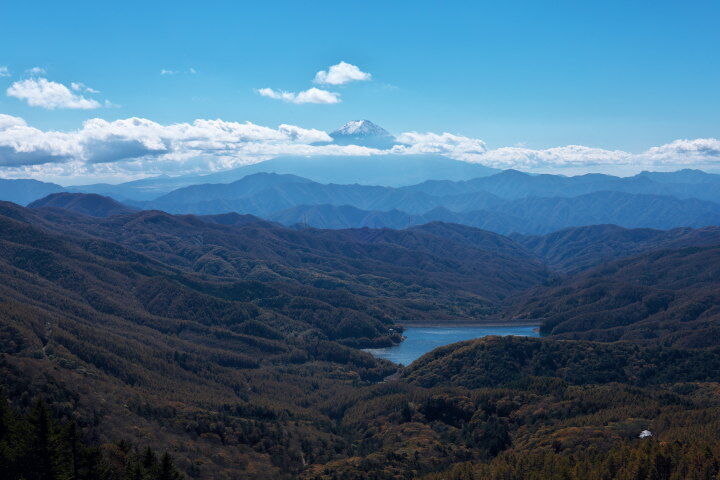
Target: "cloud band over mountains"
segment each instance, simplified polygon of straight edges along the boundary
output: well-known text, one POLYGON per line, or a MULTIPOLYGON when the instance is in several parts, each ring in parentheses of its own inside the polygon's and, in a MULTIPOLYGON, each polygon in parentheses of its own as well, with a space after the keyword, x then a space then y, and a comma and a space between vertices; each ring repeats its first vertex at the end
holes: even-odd
POLYGON ((407 132, 399 135, 395 146, 387 150, 351 145, 332 145, 332 138, 324 131, 283 124, 274 128, 249 123, 198 119, 191 123, 162 124, 141 118, 132 118, 109 121, 97 118, 85 121, 79 129, 71 131, 42 130, 29 125, 21 118, 0 113, 0 176, 45 178, 79 175, 116 176, 119 180, 163 173, 174 174, 209 172, 253 163, 281 155, 339 155, 362 156, 377 154, 396 154, 399 162, 405 154, 440 154, 456 159, 498 168, 513 168, 528 171, 560 171, 571 168, 591 170, 603 166, 664 167, 720 167, 720 140, 712 138, 675 141, 637 153, 572 145, 539 150, 516 147, 489 149, 482 140, 448 133, 429 133, 407 132))

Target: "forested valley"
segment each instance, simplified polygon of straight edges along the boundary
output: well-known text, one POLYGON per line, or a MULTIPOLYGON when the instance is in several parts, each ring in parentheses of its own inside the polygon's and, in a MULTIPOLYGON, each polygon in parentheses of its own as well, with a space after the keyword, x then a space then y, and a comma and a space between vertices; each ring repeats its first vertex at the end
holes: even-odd
POLYGON ((720 474, 720 231, 713 227, 664 231, 582 226, 547 235, 506 237, 474 228, 438 222, 401 230, 377 229, 322 230, 289 228, 247 215, 172 215, 158 211, 122 211, 106 217, 93 217, 58 207, 27 208, 0 202, 0 468, 5 478, 70 479, 411 479, 444 480, 497 479, 714 479, 720 474), (491 337, 439 347, 405 368, 374 357, 362 348, 394 345, 402 340, 403 324, 410 323, 531 321, 540 326, 543 338, 491 337))

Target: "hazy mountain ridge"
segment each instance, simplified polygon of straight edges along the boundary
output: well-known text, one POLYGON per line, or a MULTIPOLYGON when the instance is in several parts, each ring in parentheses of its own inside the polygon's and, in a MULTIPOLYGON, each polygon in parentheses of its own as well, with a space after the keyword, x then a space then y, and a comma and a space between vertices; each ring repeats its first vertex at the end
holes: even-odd
MULTIPOLYGON (((400 229, 435 221, 462 224, 504 234, 515 233, 537 235, 572 227, 602 224, 612 224, 627 228, 645 228, 664 229, 720 225, 720 204, 691 198, 682 199, 670 196, 601 191, 570 197, 527 197, 511 200, 483 191, 467 191, 467 182, 460 184, 464 193, 438 195, 424 191, 437 192, 455 184, 446 182, 427 184, 420 188, 399 188, 357 185, 322 184, 294 175, 260 173, 247 176, 233 183, 196 185, 176 190, 151 202, 126 202, 133 208, 202 215, 213 215, 229 213, 251 214, 287 225, 330 229, 371 227, 400 229)), ((510 178, 519 178, 526 182, 534 177, 516 172, 506 172, 480 180, 490 182, 495 178, 502 184, 510 178)), ((551 182, 559 181, 554 176, 551 182)))
POLYGON ((66 189, 57 184, 28 179, 0 179, 0 201, 10 201, 22 205, 26 205, 36 200, 51 194, 61 192, 66 189))
MULTIPOLYGON (((534 176, 514 171, 506 171, 492 176, 461 182, 437 181, 401 188, 359 185, 321 184, 298 176, 262 173, 248 176, 229 184, 212 184, 192 186, 176 190, 152 202, 135 203, 144 208, 155 208, 175 213, 214 214, 234 211, 262 216, 289 225, 299 224, 320 228, 355 228, 364 226, 398 228, 435 221, 459 223, 505 234, 513 233, 540 234, 569 227, 609 223, 631 228, 650 228, 665 229, 684 226, 695 227, 720 224, 720 204, 690 197, 684 198, 656 194, 627 192, 665 191, 669 180, 702 178, 707 186, 717 180, 715 175, 686 171, 664 174, 662 183, 653 182, 646 173, 628 179, 603 175, 588 175, 577 177, 564 177, 549 175, 534 176)), ((696 184, 684 183, 683 188, 689 192, 695 190, 696 184)), ((719 190, 696 188, 702 198, 709 191, 719 190)), ((671 185, 682 185, 677 181, 671 185)))
POLYGON ((459 212, 454 212, 443 206, 439 206, 420 214, 411 215, 397 209, 389 211, 368 211, 345 205, 301 205, 267 216, 273 220, 288 225, 301 225, 319 228, 343 228, 374 227, 401 228, 436 221, 462 224, 503 234, 519 233, 528 234, 542 234, 571 227, 601 224, 614 224, 629 228, 648 228, 665 229, 688 226, 697 228, 712 225, 720 225, 720 204, 690 199, 682 200, 665 196, 627 194, 612 192, 598 192, 577 197, 531 198, 496 203, 483 210, 459 212))
POLYGON ((544 174, 533 175, 515 170, 506 170, 491 176, 458 182, 430 181, 408 187, 407 190, 431 193, 436 195, 449 189, 456 193, 487 192, 506 199, 519 199, 527 197, 572 197, 600 191, 610 191, 637 194, 647 194, 675 196, 679 198, 694 198, 716 202, 720 200, 720 175, 707 173, 697 170, 681 170, 674 172, 645 172, 629 177, 620 177, 603 174, 587 174, 569 177, 561 175, 544 174))
POLYGON ((116 201, 111 198, 95 194, 81 194, 64 192, 56 193, 35 201, 28 205, 29 208, 41 208, 45 207, 54 208, 61 208, 85 215, 100 217, 106 217, 114 215, 128 214, 134 212, 135 210, 116 201))
MULTIPOLYGON (((340 228, 377 227, 400 228, 435 221, 459 223, 501 233, 542 234, 565 228, 597 224, 614 224, 629 228, 653 228, 698 227, 720 224, 720 204, 706 200, 720 198, 720 176, 692 170, 672 172, 646 172, 625 178, 594 174, 571 177, 552 175, 530 175, 517 171, 509 170, 490 176, 464 181, 435 180, 400 188, 356 184, 320 183, 297 175, 270 173, 234 173, 242 178, 230 183, 193 185, 175 190, 152 201, 127 200, 123 203, 139 209, 153 208, 174 213, 209 215, 233 212, 256 215, 290 225, 304 225, 319 228, 340 228)), ((297 158, 297 167, 310 165, 309 160, 297 158)), ((144 189, 149 179, 131 183, 144 189)), ((164 177, 160 183, 173 180, 164 177)))

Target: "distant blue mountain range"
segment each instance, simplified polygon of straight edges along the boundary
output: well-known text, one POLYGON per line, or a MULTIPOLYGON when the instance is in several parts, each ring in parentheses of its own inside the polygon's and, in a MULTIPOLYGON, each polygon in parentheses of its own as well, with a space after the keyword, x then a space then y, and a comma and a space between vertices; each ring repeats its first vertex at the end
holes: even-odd
MULTIPOLYGON (((720 176, 689 170, 662 174, 646 172, 627 178, 599 175, 568 177, 553 175, 530 175, 510 170, 486 177, 465 181, 431 181, 400 188, 382 186, 323 184, 296 175, 269 173, 252 174, 232 183, 193 185, 175 190, 151 201, 126 201, 131 208, 160 210, 178 214, 214 215, 233 212, 258 216, 285 225, 331 229, 370 227, 399 229, 435 221, 462 224, 499 233, 542 234, 570 227, 600 224, 613 224, 628 228, 650 228, 701 227, 720 224, 720 176)), ((33 204, 51 206, 82 205, 84 212, 116 212, 121 210, 115 202, 93 205, 94 199, 79 202, 65 196, 54 195, 51 199, 33 204)))

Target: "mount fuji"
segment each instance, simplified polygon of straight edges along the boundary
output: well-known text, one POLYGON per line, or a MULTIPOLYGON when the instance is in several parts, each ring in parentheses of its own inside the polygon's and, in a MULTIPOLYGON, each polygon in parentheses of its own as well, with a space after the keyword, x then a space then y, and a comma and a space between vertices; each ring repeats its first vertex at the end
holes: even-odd
MULTIPOLYGON (((497 169, 457 160, 438 154, 424 154, 406 155, 385 153, 367 156, 335 155, 309 156, 284 156, 229 170, 203 175, 188 175, 175 177, 161 176, 143 179, 116 185, 101 184, 70 187, 67 191, 99 194, 109 196, 123 202, 128 200, 139 201, 153 200, 175 189, 198 184, 221 183, 232 183, 254 173, 292 174, 322 183, 373 185, 397 187, 413 185, 429 180, 444 180, 459 181, 488 176, 500 172, 497 169)), ((350 121, 330 134, 334 144, 353 144, 388 150, 395 143, 395 139, 388 131, 368 120, 350 121)))
POLYGON ((368 120, 355 120, 347 123, 340 128, 330 133, 330 135, 333 139, 333 143, 341 145, 358 145, 375 148, 384 149, 391 148, 395 143, 395 137, 391 135, 388 131, 368 120))

